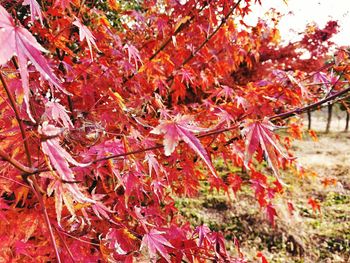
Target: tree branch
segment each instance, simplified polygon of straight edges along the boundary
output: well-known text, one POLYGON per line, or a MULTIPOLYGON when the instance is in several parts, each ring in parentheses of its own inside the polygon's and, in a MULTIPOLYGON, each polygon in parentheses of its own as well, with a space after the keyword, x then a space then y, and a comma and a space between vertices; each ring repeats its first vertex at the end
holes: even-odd
POLYGON ((27 157, 29 167, 30 166, 32 166, 31 158, 30 155, 29 146, 26 135, 24 126, 21 117, 20 119, 20 115, 17 109, 15 100, 13 97, 11 92, 9 91, 8 86, 6 82, 2 73, 1 71, 0 74, 0 79, 2 84, 9 99, 10 104, 15 114, 15 117, 19 125, 20 130, 23 141, 24 146, 26 155, 27 157))
POLYGON ((1 149, 0 150, 0 157, 4 160, 8 162, 18 169, 19 170, 27 174, 32 174, 36 172, 36 169, 31 168, 24 165, 13 158, 8 154, 1 149))
MULTIPOLYGON (((195 17, 195 15, 192 15, 186 22, 182 24, 176 29, 172 35, 168 37, 166 41, 162 43, 160 47, 149 57, 148 61, 152 61, 157 55, 167 47, 172 40, 172 38, 176 36, 192 22, 195 17)), ((136 74, 137 73, 132 73, 132 74, 128 76, 124 79, 122 84, 124 84, 126 83, 133 78, 136 74)), ((202 10, 212 1, 210 0, 209 1, 208 0, 199 11, 198 13, 202 12, 202 10)))
MULTIPOLYGON (((176 29, 172 35, 168 37, 168 38, 153 54, 149 59, 149 61, 153 60, 162 50, 164 50, 167 45, 171 42, 173 37, 177 36, 180 32, 190 24, 195 17, 195 15, 192 15, 186 22, 182 24, 176 29)), ((200 13, 210 2, 211 1, 207 1, 199 11, 198 13, 200 13)))
MULTIPOLYGON (((11 92, 9 90, 6 82, 4 78, 2 73, 0 71, 0 79, 2 83, 10 102, 10 104, 15 113, 15 116, 20 128, 28 163, 30 167, 30 169, 9 156, 8 154, 1 150, 0 151, 0 156, 7 161, 13 165, 17 168, 26 173, 26 175, 35 174, 37 169, 32 168, 32 164, 31 157, 29 149, 29 146, 26 135, 22 119, 21 119, 14 99, 11 92)), ((35 177, 31 179, 27 179, 31 186, 32 190, 38 198, 44 217, 47 226, 50 234, 50 238, 53 248, 55 252, 58 263, 61 262, 57 246, 54 235, 52 229, 51 222, 50 222, 42 196, 40 193, 40 189, 35 177)))
POLYGON ((328 102, 338 98, 339 97, 349 92, 350 92, 350 87, 336 93, 331 96, 328 97, 315 103, 308 105, 304 107, 295 109, 288 112, 287 112, 272 116, 269 118, 270 120, 285 119, 297 114, 300 114, 305 112, 308 110, 312 110, 328 102))
MULTIPOLYGON (((127 152, 119 154, 116 154, 100 158, 93 161, 92 162, 93 164, 111 159, 115 159, 125 157, 130 155, 139 154, 149 151, 160 149, 164 148, 163 144, 157 144, 154 146, 140 149, 127 152)), ((219 134, 230 131, 236 129, 240 125, 236 125, 226 128, 222 128, 210 131, 210 132, 205 133, 197 135, 196 137, 199 138, 209 137, 210 136, 219 134)), ((53 169, 44 168, 46 169, 39 169, 29 174, 33 174, 50 171, 53 169)), ((240 117, 240 119, 244 119, 245 115, 240 117)), ((77 166, 73 165, 69 167, 73 168, 77 166)), ((184 141, 180 141, 180 143, 184 143, 184 141)), ((54 167, 53 170, 55 170, 54 167)), ((241 120, 236 120, 239 121, 241 120)))
POLYGON ((41 194, 40 193, 40 189, 35 177, 33 180, 29 179, 28 180, 30 183, 31 187, 33 191, 37 197, 39 201, 44 217, 45 222, 48 228, 50 235, 50 240, 52 244, 56 257, 58 263, 61 263, 61 261, 58 249, 53 231, 51 224, 45 205, 41 194))
POLYGON ((234 11, 238 6, 242 0, 239 0, 222 19, 220 23, 214 31, 205 39, 197 49, 193 52, 182 62, 181 67, 182 67, 194 58, 199 51, 206 45, 219 30, 226 22, 229 17, 234 11))
MULTIPOLYGON (((301 108, 299 108, 286 112, 269 117, 269 120, 285 119, 290 117, 296 114, 300 114, 305 112, 309 110, 312 110, 326 103, 338 98, 343 95, 349 92, 350 92, 350 85, 349 87, 340 91, 317 102, 308 105, 301 108)), ((346 69, 344 69, 344 70, 340 75, 337 81, 333 84, 332 88, 336 86, 341 77, 343 73, 346 69)))

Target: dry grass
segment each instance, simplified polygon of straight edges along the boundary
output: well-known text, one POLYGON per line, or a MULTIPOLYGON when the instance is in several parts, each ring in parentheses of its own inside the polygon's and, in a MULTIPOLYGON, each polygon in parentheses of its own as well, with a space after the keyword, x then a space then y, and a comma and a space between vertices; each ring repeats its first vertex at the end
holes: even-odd
MULTIPOLYGON (((213 230, 219 230, 223 232, 228 242, 228 248, 235 255, 235 249, 232 242, 234 235, 241 240, 242 249, 250 262, 260 262, 256 257, 257 251, 262 251, 270 262, 350 262, 350 133, 334 132, 327 134, 319 133, 319 142, 314 142, 306 136, 305 141, 294 141, 293 148, 298 160, 305 170, 305 176, 299 178, 289 172, 285 173, 283 180, 288 186, 285 193, 274 200, 278 216, 275 227, 271 226, 266 219, 264 211, 260 211, 259 207, 249 187, 244 187, 235 200, 231 200, 223 193, 209 192, 207 184, 202 186, 201 194, 195 200, 183 198, 178 200, 178 206, 185 218, 195 225, 205 223, 213 230), (313 211, 308 201, 309 196, 320 201, 321 212, 313 211), (295 211, 292 217, 289 213, 286 204, 286 200, 293 200, 295 211), (338 181, 333 185, 325 186, 321 182, 333 178, 338 181)), ((325 123, 320 118, 313 120, 316 127, 325 127, 325 123)), ((339 127, 343 127, 340 123, 339 127)))

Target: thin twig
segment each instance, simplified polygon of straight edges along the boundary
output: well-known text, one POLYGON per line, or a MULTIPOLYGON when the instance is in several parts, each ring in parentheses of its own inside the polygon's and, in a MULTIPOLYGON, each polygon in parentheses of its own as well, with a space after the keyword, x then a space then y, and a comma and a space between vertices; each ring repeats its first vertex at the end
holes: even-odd
POLYGON ((222 19, 220 23, 214 31, 205 39, 197 49, 193 52, 182 62, 181 67, 182 67, 194 58, 197 53, 206 45, 219 30, 226 22, 227 20, 238 6, 242 0, 239 0, 222 19))
POLYGON ((10 103, 11 106, 15 114, 15 117, 19 125, 20 130, 23 141, 24 146, 26 155, 28 160, 28 165, 31 166, 32 166, 31 158, 30 156, 29 145, 26 137, 25 130, 23 123, 20 117, 20 115, 16 106, 16 103, 11 92, 9 91, 8 86, 6 82, 2 73, 1 71, 0 74, 0 79, 7 95, 9 99, 10 103))
POLYGON ((59 232, 67 236, 77 240, 83 243, 89 244, 95 246, 99 247, 101 245, 98 243, 96 243, 88 241, 82 239, 69 234, 65 232, 58 229, 55 229, 59 232))
MULTIPOLYGON (((11 106, 15 114, 16 119, 19 125, 20 129, 27 158, 28 164, 30 167, 28 171, 32 171, 26 175, 34 173, 32 172, 37 170, 32 167, 31 154, 30 156, 29 146, 26 135, 24 127, 23 122, 20 117, 16 104, 11 92, 9 90, 6 82, 1 72, 0 73, 0 79, 10 101, 11 106)), ((44 202, 40 193, 40 188, 37 182, 35 177, 31 179, 27 179, 30 184, 33 191, 37 197, 41 206, 45 221, 50 233, 50 238, 53 248, 55 252, 58 263, 61 262, 57 246, 50 221, 48 216, 44 202)), ((8 161, 13 165, 22 171, 27 170, 27 168, 12 158, 5 152, 1 151, 0 153, 1 157, 8 161)))
MULTIPOLYGON (((114 159, 123 158, 130 155, 139 154, 149 151, 160 149, 161 149, 165 146, 162 144, 157 144, 154 146, 140 149, 127 152, 119 154, 116 154, 96 159, 90 163, 94 164, 102 161, 106 161, 110 159, 114 159)), ((219 134, 230 131, 236 129, 240 125, 236 125, 226 128, 222 128, 210 131, 196 136, 197 138, 201 138, 208 137, 214 135, 219 134)), ((49 171, 56 169, 52 168, 52 169, 45 168, 43 169, 39 169, 28 175, 35 174, 49 171)), ((77 167, 73 165, 69 167, 72 168, 77 167)), ((181 144, 184 141, 180 141, 181 144)))
POLYGON ((49 217, 41 194, 40 193, 40 188, 36 180, 36 178, 32 178, 31 180, 29 177, 28 181, 29 181, 33 191, 36 195, 41 207, 43 215, 44 215, 44 219, 48 228, 50 235, 49 234, 52 245, 55 252, 56 258, 58 263, 61 263, 61 261, 58 249, 53 231, 49 217))
POLYGON ((36 169, 31 168, 24 165, 13 158, 11 156, 1 149, 0 150, 0 157, 4 160, 8 162, 18 169, 19 170, 27 174, 32 174, 36 172, 36 169))
POLYGON ((64 245, 66 250, 70 257, 72 261, 72 262, 76 262, 73 255, 66 242, 62 236, 60 231, 55 227, 56 232, 64 245))
MULTIPOLYGON (((350 87, 347 88, 338 92, 319 101, 308 105, 301 108, 299 108, 286 112, 269 117, 269 120, 285 119, 290 117, 294 115, 303 113, 309 110, 315 109, 321 105, 333 100, 336 99, 344 94, 348 93, 350 91, 350 87)), ((338 84, 336 83, 339 81, 336 81, 333 85, 332 87, 333 87, 338 84)), ((343 71, 338 79, 339 80, 344 71, 343 71)))
POLYGON ((18 181, 8 177, 0 175, 0 178, 2 178, 6 180, 10 181, 14 183, 16 183, 26 188, 31 188, 29 186, 18 181))
POLYGON ((77 17, 79 17, 83 6, 84 5, 86 0, 83 0, 80 5, 79 8, 78 12, 77 17))
MULTIPOLYGON (((192 15, 187 21, 179 26, 178 27, 171 36, 169 36, 167 40, 157 49, 149 59, 149 61, 153 60, 162 50, 164 50, 167 45, 172 41, 173 37, 177 36, 184 28, 190 24, 195 17, 195 15, 192 15)), ((202 12, 202 11, 210 2, 211 1, 207 1, 198 12, 198 13, 202 12)))

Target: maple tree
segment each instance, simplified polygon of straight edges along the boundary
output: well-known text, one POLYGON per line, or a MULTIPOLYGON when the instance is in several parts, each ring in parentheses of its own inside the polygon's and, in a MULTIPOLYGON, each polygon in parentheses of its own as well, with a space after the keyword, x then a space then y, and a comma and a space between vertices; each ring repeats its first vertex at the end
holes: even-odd
MULTIPOLYGON (((0 257, 6 261, 67 262, 131 262, 135 261, 200 262, 211 260, 226 262, 245 262, 241 252, 235 257, 227 253, 223 236, 204 225, 194 228, 183 222, 175 205, 174 196, 196 196, 201 180, 207 180, 213 188, 236 193, 243 183, 250 184, 258 202, 273 225, 277 214, 273 202, 274 196, 283 193, 283 179, 279 170, 296 165, 287 140, 281 140, 276 130, 287 126, 291 138, 300 136, 300 123, 287 119, 330 102, 340 101, 350 89, 347 84, 350 77, 349 52, 346 48, 338 49, 333 60, 325 64, 326 54, 331 46, 329 39, 337 31, 337 23, 331 20, 324 29, 309 28, 300 41, 287 45, 281 45, 278 30, 278 13, 273 13, 265 20, 260 19, 256 25, 250 26, 244 23, 244 18, 250 11, 250 6, 261 1, 239 0, 135 1, 26 0, 0 2, 0 81, 1 144, 0 233, 0 257), (221 158, 231 165, 245 167, 249 176, 248 181, 235 174, 229 174, 226 180, 217 173, 211 159, 221 158), (271 170, 270 174, 261 171, 258 164, 266 160, 271 170), (310 55, 309 59, 299 59, 306 50, 310 55)), ((311 198, 313 210, 320 210, 317 202, 311 198)), ((258 256, 265 263, 265 257, 259 252, 258 256)), ((292 212, 293 205, 288 201, 288 206, 292 212)))

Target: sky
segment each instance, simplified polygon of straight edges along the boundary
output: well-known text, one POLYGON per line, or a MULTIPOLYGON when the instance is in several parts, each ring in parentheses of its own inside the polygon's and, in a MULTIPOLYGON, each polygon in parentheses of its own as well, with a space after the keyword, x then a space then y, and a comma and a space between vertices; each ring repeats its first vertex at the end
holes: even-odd
POLYGON ((337 20, 340 25, 340 31, 332 40, 340 46, 350 46, 350 0, 287 0, 287 4, 282 0, 261 0, 263 6, 255 5, 252 8, 252 13, 245 21, 249 24, 256 22, 258 17, 261 16, 272 7, 279 11, 282 14, 286 14, 280 21, 279 27, 281 34, 282 40, 292 41, 298 39, 298 33, 303 32, 307 24, 314 22, 322 29, 328 20, 337 20))

